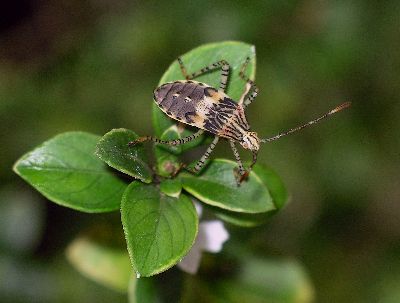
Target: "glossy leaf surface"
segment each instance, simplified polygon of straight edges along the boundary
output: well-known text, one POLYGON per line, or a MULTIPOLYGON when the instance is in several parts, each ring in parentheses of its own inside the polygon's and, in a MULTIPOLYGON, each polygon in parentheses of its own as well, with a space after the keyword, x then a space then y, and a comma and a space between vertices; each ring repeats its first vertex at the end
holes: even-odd
POLYGON ((96 147, 96 155, 110 166, 118 170, 142 181, 146 183, 150 183, 152 178, 152 172, 147 163, 147 156, 142 143, 134 146, 128 146, 129 142, 133 141, 139 137, 137 134, 130 130, 124 129, 120 129, 113 129, 101 138, 96 147))
POLYGON ((119 208, 122 195, 126 187, 126 183, 119 178, 115 173, 111 172, 107 166, 99 159, 94 154, 96 144, 101 137, 92 134, 81 132, 67 132, 59 135, 45 142, 41 145, 18 160, 14 167, 14 171, 51 201, 67 207, 86 212, 102 212, 115 210, 119 208))
POLYGON ((251 172, 249 178, 238 187, 234 175, 234 170, 237 165, 235 162, 221 159, 217 159, 210 162, 210 163, 199 176, 183 172, 180 176, 183 188, 201 201, 210 205, 236 212, 251 213, 262 213, 276 209, 271 196, 266 185, 256 172, 251 172))
POLYGON ((178 262, 189 250, 193 244, 198 230, 198 218, 193 203, 187 196, 182 194, 177 198, 170 197, 160 192, 156 186, 143 184, 136 181, 130 184, 124 194, 121 207, 122 221, 127 242, 129 254, 135 270, 138 276, 150 276, 166 270, 178 262))

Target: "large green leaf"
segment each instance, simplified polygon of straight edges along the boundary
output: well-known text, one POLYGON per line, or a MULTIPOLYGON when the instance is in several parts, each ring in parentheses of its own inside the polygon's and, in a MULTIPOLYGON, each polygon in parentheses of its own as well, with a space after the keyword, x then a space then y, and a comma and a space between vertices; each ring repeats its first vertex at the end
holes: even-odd
POLYGON ((152 179, 152 172, 146 162, 147 160, 147 155, 141 143, 134 146, 128 146, 129 142, 133 141, 139 137, 137 134, 130 130, 124 129, 120 129, 113 129, 101 138, 96 147, 96 155, 110 166, 118 170, 142 181, 146 183, 150 183, 152 179))
POLYGON ((101 284, 121 292, 125 292, 128 290, 128 286, 130 279, 135 279, 132 274, 132 270, 130 264, 129 256, 126 250, 112 246, 108 246, 90 237, 82 236, 76 239, 67 247, 66 254, 67 258, 74 267, 85 276, 101 284))
POLYGON ((193 244, 198 230, 198 218, 192 201, 186 196, 182 194, 177 198, 170 197, 160 192, 158 188, 154 185, 146 185, 139 182, 134 182, 129 185, 124 194, 121 205, 122 221, 127 242, 129 252, 134 269, 138 276, 150 276, 166 270, 175 264, 186 255, 193 244))
POLYGON ((183 173, 179 175, 183 188, 201 201, 210 205, 236 212, 251 213, 261 213, 277 209, 276 208, 267 187, 263 182, 259 175, 254 171, 250 173, 249 178, 238 187, 234 175, 234 170, 237 166, 236 162, 222 159, 217 159, 210 162, 201 175, 197 176, 187 173, 183 173))
POLYGON ((127 185, 113 173, 108 168, 103 162, 94 155, 95 147, 100 137, 92 134, 81 132, 67 132, 59 135, 45 142, 41 145, 18 160, 14 166, 14 171, 50 200, 61 205, 85 212, 102 212, 115 210, 119 208, 122 195, 127 185))
POLYGON ((264 223, 276 212, 284 206, 287 201, 287 197, 288 197, 286 189, 281 179, 272 169, 262 165, 258 164, 254 166, 253 170, 258 176, 262 181, 269 191, 273 202, 277 210, 265 213, 255 214, 251 214, 234 212, 219 208, 213 207, 214 212, 216 216, 225 221, 239 226, 247 227, 251 227, 259 225, 264 223))
MULTIPOLYGON (((246 73, 252 79, 254 79, 255 71, 255 50, 254 46, 241 42, 229 41, 207 44, 194 49, 183 55, 181 57, 187 69, 188 73, 196 72, 202 68, 207 66, 220 60, 225 60, 230 64, 231 70, 230 78, 227 91, 228 95, 235 100, 239 99, 245 87, 245 82, 239 76, 240 69, 247 57, 251 58, 247 68, 246 73)), ((153 105, 153 125, 156 136, 160 136, 172 125, 177 123, 164 114, 154 102, 153 105)), ((184 79, 177 61, 175 59, 161 78, 159 85, 168 82, 184 79)), ((220 80, 220 70, 216 70, 196 78, 197 81, 201 81, 218 88, 220 80)), ((195 146, 201 142, 201 137, 194 142, 186 143, 184 149, 195 146)), ((181 134, 182 138, 193 133, 195 129, 190 127, 181 134)))

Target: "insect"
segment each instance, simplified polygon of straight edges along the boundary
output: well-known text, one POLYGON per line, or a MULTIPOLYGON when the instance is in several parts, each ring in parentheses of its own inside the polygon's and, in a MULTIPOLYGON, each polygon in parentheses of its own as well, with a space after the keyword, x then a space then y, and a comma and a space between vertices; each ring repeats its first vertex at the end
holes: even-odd
POLYGON ((269 138, 260 138, 256 132, 250 131, 250 126, 246 119, 245 110, 254 100, 259 93, 259 89, 252 80, 245 76, 245 70, 251 58, 247 57, 239 72, 239 76, 246 84, 246 88, 238 102, 233 101, 225 92, 230 72, 230 65, 224 59, 212 64, 194 73, 188 74, 181 58, 177 59, 182 73, 186 80, 170 82, 161 85, 154 90, 154 100, 160 109, 171 118, 199 129, 198 131, 187 137, 179 139, 166 141, 150 136, 145 136, 128 143, 131 146, 141 142, 150 141, 160 144, 164 144, 173 146, 187 143, 198 137, 206 131, 214 135, 214 139, 201 158, 193 168, 185 168, 195 173, 201 170, 220 139, 223 138, 228 140, 238 165, 234 172, 235 177, 238 185, 247 178, 257 160, 257 156, 261 143, 270 142, 314 124, 325 118, 350 106, 350 102, 343 103, 316 119, 269 138), (192 79, 216 69, 221 69, 220 85, 218 89, 207 84, 192 79), (245 149, 252 151, 252 161, 249 167, 245 169, 236 146, 237 141, 245 149))

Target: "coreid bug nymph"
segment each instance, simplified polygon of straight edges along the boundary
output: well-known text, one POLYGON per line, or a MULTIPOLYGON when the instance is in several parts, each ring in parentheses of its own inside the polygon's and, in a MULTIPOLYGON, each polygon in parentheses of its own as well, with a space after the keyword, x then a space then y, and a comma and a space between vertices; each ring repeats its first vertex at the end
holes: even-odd
POLYGON ((256 97, 259 90, 253 81, 246 77, 244 72, 250 60, 249 56, 242 66, 239 75, 246 83, 246 88, 238 102, 233 101, 225 92, 231 66, 223 59, 189 75, 180 57, 178 60, 181 71, 186 80, 165 83, 154 90, 154 99, 159 108, 171 118, 199 129, 195 134, 184 138, 167 141, 150 136, 141 137, 129 143, 131 145, 146 141, 152 141, 159 144, 165 144, 174 146, 186 143, 196 138, 206 131, 215 136, 211 144, 195 166, 189 170, 197 173, 204 165, 220 138, 228 139, 238 165, 238 171, 234 173, 238 186, 248 176, 257 159, 260 143, 270 142, 314 124, 325 118, 350 106, 350 102, 343 103, 316 119, 269 138, 260 139, 256 132, 251 131, 245 115, 245 109, 256 97), (221 68, 221 76, 219 90, 205 83, 191 80, 216 68, 221 68), (253 156, 253 161, 246 171, 243 165, 239 153, 235 145, 238 141, 244 149, 252 150, 253 156))

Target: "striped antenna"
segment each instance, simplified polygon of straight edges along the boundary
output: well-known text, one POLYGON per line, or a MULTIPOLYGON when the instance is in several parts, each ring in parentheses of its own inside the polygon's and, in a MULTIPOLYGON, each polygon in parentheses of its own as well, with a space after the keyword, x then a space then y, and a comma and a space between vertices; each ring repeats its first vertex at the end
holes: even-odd
POLYGON ((318 118, 300 126, 296 127, 284 132, 279 133, 279 134, 269 138, 265 138, 260 140, 263 144, 264 143, 276 140, 282 137, 290 134, 310 126, 317 123, 322 120, 344 109, 349 107, 351 104, 351 102, 346 102, 342 104, 331 110, 318 118))

